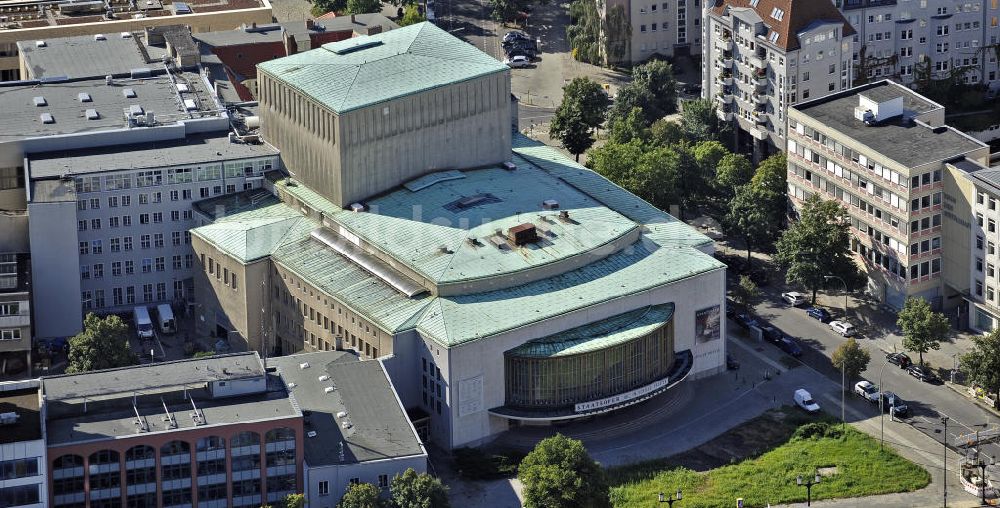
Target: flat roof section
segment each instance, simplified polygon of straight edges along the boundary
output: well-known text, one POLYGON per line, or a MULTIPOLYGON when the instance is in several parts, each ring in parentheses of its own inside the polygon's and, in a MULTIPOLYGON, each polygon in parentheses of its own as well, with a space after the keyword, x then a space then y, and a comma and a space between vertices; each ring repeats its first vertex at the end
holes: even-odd
POLYGON ((198 98, 199 111, 187 111, 179 101, 177 88, 168 76, 160 75, 143 79, 116 79, 111 87, 107 85, 104 78, 87 80, 31 84, 0 84, 0 109, 3 113, 3 120, 0 124, 0 142, 51 135, 71 134, 127 128, 126 111, 132 106, 141 106, 144 113, 153 112, 158 123, 171 123, 180 120, 218 114, 214 100, 198 73, 182 72, 174 75, 190 87, 186 95, 198 98), (43 123, 39 116, 44 113, 52 114, 55 123, 43 123), (84 112, 88 109, 95 109, 100 116, 96 119, 88 119, 84 112), (82 103, 79 99, 81 93, 89 94, 91 101, 82 103), (35 97, 44 97, 45 106, 35 106, 35 97), (133 97, 126 97, 126 88, 134 92, 133 97))
POLYGON ((42 386, 48 401, 53 401, 93 397, 194 385, 208 382, 236 380, 264 376, 264 370, 259 357, 255 351, 189 359, 74 374, 67 374, 42 378, 42 386))
MULTIPOLYGON (((127 0, 92 1, 56 2, 49 0, 5 0, 0 3, 0 15, 8 18, 3 24, 7 30, 13 30, 111 22, 133 21, 138 19, 177 16, 176 22, 183 23, 183 18, 189 14, 181 14, 159 0, 138 0, 132 3, 127 0), (115 12, 115 18, 108 20, 105 15, 108 7, 115 12)), ((269 7, 269 5, 259 0, 196 0, 185 2, 190 8, 191 14, 197 14, 223 11, 269 7)), ((105 37, 117 36, 117 33, 106 33, 105 37)))
POLYGON ((61 152, 42 152, 28 155, 31 179, 57 178, 66 175, 80 175, 116 171, 203 164, 278 155, 279 151, 267 143, 255 144, 231 142, 226 132, 204 135, 192 135, 180 139, 123 145, 119 145, 61 152))
POLYGON ((121 33, 105 34, 105 39, 97 40, 93 35, 45 39, 45 46, 38 46, 34 40, 18 41, 18 53, 25 63, 30 73, 30 79, 38 79, 59 77, 103 79, 107 75, 129 74, 133 69, 155 67, 162 67, 163 48, 145 46, 140 33, 130 34, 124 39, 121 33))
POLYGON ((360 34, 370 27, 380 26, 385 32, 399 27, 393 21, 378 13, 369 13, 350 16, 340 16, 331 19, 315 20, 313 29, 308 29, 302 21, 276 23, 251 27, 242 27, 232 30, 213 31, 194 34, 195 39, 212 47, 221 47, 268 42, 282 42, 282 30, 294 36, 299 35, 320 34, 350 30, 360 34))
POLYGON ((310 467, 327 466, 424 455, 425 451, 410 425, 408 418, 378 360, 359 361, 355 354, 341 351, 330 351, 271 358, 268 363, 277 367, 304 414, 305 432, 316 432, 315 437, 307 437, 304 449, 306 462, 310 467), (302 362, 308 362, 309 368, 299 368, 302 362), (340 443, 343 443, 343 461, 340 457, 340 443), (330 386, 335 389, 329 393, 325 392, 330 386), (329 376, 324 381, 319 380, 320 376, 329 376))
POLYGON ((11 423, 4 424, 0 419, 0 444, 38 440, 42 439, 42 432, 39 399, 39 389, 34 381, 35 387, 20 387, 33 382, 19 382, 5 383, 5 386, 0 387, 0 414, 15 413, 18 417, 11 423))
POLYGON ((812 101, 794 105, 793 109, 826 127, 867 146, 872 151, 910 168, 937 161, 947 160, 985 146, 950 127, 930 128, 908 120, 914 116, 941 107, 902 86, 883 81, 871 85, 860 87, 812 101), (904 117, 893 118, 874 126, 867 126, 860 120, 855 119, 854 110, 859 104, 859 94, 881 101, 903 96, 904 117))

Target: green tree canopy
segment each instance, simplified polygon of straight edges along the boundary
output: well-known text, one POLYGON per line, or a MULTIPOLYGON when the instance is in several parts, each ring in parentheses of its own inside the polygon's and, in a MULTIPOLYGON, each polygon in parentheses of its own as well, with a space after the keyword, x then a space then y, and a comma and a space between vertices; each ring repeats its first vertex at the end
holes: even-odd
POLYGON ((822 200, 817 194, 813 194, 803 203, 799 221, 786 230, 776 244, 776 259, 780 265, 786 269, 786 281, 790 284, 799 284, 812 291, 812 302, 815 303, 817 290, 824 284, 826 275, 838 276, 843 279, 849 288, 854 287, 863 282, 863 278, 858 267, 852 258, 849 243, 849 215, 840 203, 832 200, 822 200))
POLYGON ((787 190, 787 160, 784 153, 778 153, 762 161, 755 171, 750 184, 760 192, 760 196, 767 199, 759 204, 775 224, 784 225, 788 207, 787 190))
POLYGON ((83 330, 69 340, 69 363, 66 372, 71 373, 83 372, 127 366, 135 364, 135 357, 128 342, 129 334, 128 326, 117 315, 110 315, 103 319, 90 312, 84 319, 83 330))
POLYGON ((611 121, 608 130, 608 142, 620 144, 628 143, 634 139, 641 141, 645 141, 648 137, 648 130, 645 124, 642 111, 638 108, 633 108, 626 118, 616 118, 611 121))
POLYGON ((381 11, 381 4, 380 0, 347 0, 346 7, 346 13, 351 14, 376 13, 381 11))
POLYGON ((608 100, 607 94, 599 84, 584 77, 574 79, 563 88, 564 93, 562 101, 556 111, 550 126, 550 136, 561 141, 564 147, 579 159, 579 155, 592 146, 594 142, 592 131, 600 126, 604 122, 607 110, 608 100))
POLYGON ((406 5, 403 17, 396 23, 401 27, 402 27, 426 21, 426 18, 420 12, 416 4, 410 4, 406 5))
POLYGON ((714 140, 707 140, 701 141, 694 145, 692 149, 692 153, 703 174, 710 178, 715 178, 717 167, 722 158, 731 153, 722 143, 714 140))
POLYGON ((601 58, 602 23, 601 17, 597 10, 596 2, 588 0, 574 0, 570 5, 569 9, 571 24, 566 27, 567 40, 570 44, 572 57, 579 61, 599 65, 601 58))
POLYGON ((303 494, 294 493, 292 494, 288 494, 283 500, 284 508, 304 508, 306 504, 306 500, 303 494))
POLYGON ((337 508, 381 508, 383 504, 380 499, 380 492, 377 486, 370 483, 355 483, 349 485, 347 490, 337 505, 337 508))
POLYGON ((632 33, 632 28, 629 21, 629 17, 623 5, 614 5, 609 7, 603 21, 601 32, 604 50, 608 63, 619 63, 625 60, 626 52, 632 33))
POLYGON ((416 473, 412 468, 408 468, 402 475, 396 475, 390 485, 391 498, 395 508, 449 508, 448 489, 440 480, 426 473, 416 473))
POLYGON ((763 300, 763 296, 755 282, 747 275, 741 275, 738 284, 734 289, 734 299, 738 305, 744 308, 746 312, 752 314, 757 305, 763 300))
POLYGON ((870 361, 870 353, 864 348, 853 338, 849 338, 848 340, 840 344, 834 351, 831 357, 833 366, 839 369, 843 368, 845 376, 849 382, 858 378, 863 371, 867 368, 870 361))
POLYGON ((721 124, 716 114, 716 105, 711 99, 696 99, 684 102, 681 112, 681 125, 685 138, 694 143, 713 140, 721 142, 727 146, 731 145, 732 132, 721 124))
POLYGON ((749 184, 754 174, 753 166, 745 156, 738 154, 729 153, 718 161, 715 176, 715 181, 718 188, 723 189, 730 195, 735 192, 736 188, 749 184))
POLYGON ((587 165, 616 184, 662 209, 667 209, 672 204, 677 204, 680 199, 678 180, 683 159, 679 153, 671 147, 646 147, 638 138, 626 143, 607 143, 589 152, 587 165))
POLYGON ((970 381, 980 386, 989 393, 993 395, 995 408, 1000 408, 1000 328, 991 330, 987 335, 976 335, 972 337, 972 347, 961 358, 961 369, 970 381))
POLYGON ((766 211, 760 205, 761 201, 768 199, 765 192, 759 190, 750 185, 745 185, 737 188, 734 196, 729 202, 728 210, 721 224, 726 234, 743 240, 747 251, 747 268, 752 265, 752 250, 768 245, 773 242, 779 231, 779 225, 770 219, 766 211))
POLYGON ((576 105, 565 108, 559 108, 550 125, 550 137, 560 140, 564 148, 575 156, 577 163, 579 160, 579 155, 585 152, 593 145, 595 141, 592 135, 592 129, 585 123, 584 114, 576 105))
POLYGON ((312 5, 311 14, 316 17, 329 12, 344 12, 347 7, 347 0, 312 0, 312 5))
POLYGON ((603 469, 590 457, 580 441, 558 434, 541 441, 520 463, 518 477, 524 485, 525 508, 610 508, 609 489, 603 469))
POLYGON ((683 131, 678 123, 664 119, 659 119, 651 124, 649 131, 650 142, 655 145, 662 146, 670 146, 680 143, 684 138, 683 131))
POLYGON ((944 314, 932 311, 929 303, 925 299, 917 297, 907 297, 903 309, 899 312, 897 322, 904 334, 903 347, 909 351, 919 353, 919 363, 923 365, 922 355, 928 351, 940 349, 940 341, 945 339, 950 329, 949 323, 944 314))
POLYGON ((643 112, 645 125, 649 126, 655 121, 669 114, 676 112, 677 108, 676 81, 670 64, 662 61, 651 61, 635 67, 633 71, 633 81, 620 88, 615 98, 615 102, 608 115, 609 121, 618 118, 626 118, 633 108, 638 108, 643 112))

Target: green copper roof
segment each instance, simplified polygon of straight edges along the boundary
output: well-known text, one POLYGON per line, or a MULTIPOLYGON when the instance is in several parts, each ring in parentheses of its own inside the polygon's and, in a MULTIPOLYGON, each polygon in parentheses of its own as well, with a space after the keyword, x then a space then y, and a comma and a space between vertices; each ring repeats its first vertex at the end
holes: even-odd
POLYGON ((259 64, 258 69, 311 97, 337 113, 342 113, 419 92, 499 72, 509 72, 509 68, 497 60, 430 23, 424 22, 370 36, 362 36, 324 45, 316 49, 259 64))
POLYGON ((190 230, 192 234, 204 240, 243 263, 248 263, 268 256, 282 243, 308 234, 316 225, 287 205, 278 203, 262 206, 219 218, 216 222, 190 230))
POLYGON ((603 320, 530 341, 505 353, 520 357, 545 357, 568 356, 608 348, 646 335, 663 326, 673 315, 674 305, 669 303, 638 309, 603 320))

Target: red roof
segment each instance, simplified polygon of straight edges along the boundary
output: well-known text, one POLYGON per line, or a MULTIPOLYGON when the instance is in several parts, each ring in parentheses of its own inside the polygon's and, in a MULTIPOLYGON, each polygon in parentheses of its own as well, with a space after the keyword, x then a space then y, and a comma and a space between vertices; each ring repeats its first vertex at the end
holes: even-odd
MULTIPOLYGON (((820 21, 838 23, 843 26, 842 37, 853 36, 856 32, 839 10, 828 0, 758 0, 753 6, 751 0, 716 0, 713 11, 716 15, 722 15, 727 7, 734 8, 746 8, 754 10, 768 28, 778 34, 778 39, 772 43, 787 51, 797 50, 800 46, 797 35, 811 24, 820 21), (771 15, 776 9, 780 10, 783 14, 780 20, 771 15)), ((767 36, 770 43, 770 31, 767 36)))

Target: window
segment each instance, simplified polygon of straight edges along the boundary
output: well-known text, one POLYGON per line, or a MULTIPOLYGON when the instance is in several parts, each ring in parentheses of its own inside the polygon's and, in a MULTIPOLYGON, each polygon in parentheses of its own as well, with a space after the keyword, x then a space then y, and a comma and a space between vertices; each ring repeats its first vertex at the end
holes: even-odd
POLYGON ((329 495, 329 482, 327 481, 320 481, 318 484, 318 491, 319 495, 324 496, 329 495))
POLYGON ((983 296, 983 283, 980 281, 976 281, 975 286, 975 294, 978 296, 983 296))
POLYGON ((976 240, 976 248, 979 250, 983 250, 984 239, 982 235, 977 235, 976 240))
POLYGON ((0 331, 0 340, 8 341, 13 340, 21 340, 21 329, 4 329, 0 331))
POLYGON ((983 271, 983 259, 981 258, 976 258, 975 262, 976 270, 976 271, 981 272, 983 271))
POLYGON ((390 487, 389 486, 389 482, 388 475, 384 474, 380 474, 379 476, 378 474, 378 487, 382 489, 390 487))

